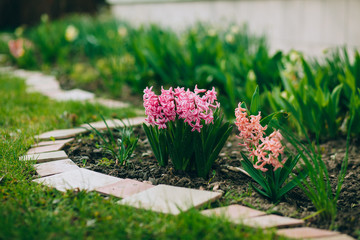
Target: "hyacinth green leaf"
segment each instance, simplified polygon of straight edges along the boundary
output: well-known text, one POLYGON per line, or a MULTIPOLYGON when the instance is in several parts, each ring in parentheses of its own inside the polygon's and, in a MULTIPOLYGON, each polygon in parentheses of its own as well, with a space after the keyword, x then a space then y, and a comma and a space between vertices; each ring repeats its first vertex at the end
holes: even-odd
POLYGON ((259 193, 264 196, 271 199, 272 198, 267 192, 263 191, 255 186, 251 183, 250 186, 254 189, 259 193))
POLYGON ((280 173, 279 174, 280 178, 279 179, 279 185, 281 186, 288 178, 294 168, 297 164, 300 158, 300 154, 298 154, 295 158, 289 157, 286 161, 281 169, 280 173))
POLYGON ((259 170, 254 168, 253 164, 241 151, 242 158, 243 156, 243 161, 241 161, 241 163, 246 172, 250 175, 253 180, 258 183, 261 187, 265 189, 269 189, 268 183, 266 181, 264 177, 260 172, 259 170))
POLYGON ((173 163, 176 170, 188 170, 189 166, 194 150, 193 145, 194 137, 191 131, 191 127, 182 120, 177 119, 174 124, 174 122, 169 122, 166 132, 167 139, 164 139, 163 143, 168 146, 170 157, 173 163))
POLYGON ((253 115, 257 115, 260 109, 260 102, 259 87, 257 86, 252 97, 250 108, 250 114, 253 115))
POLYGON ((156 158, 160 166, 166 166, 168 163, 168 152, 166 144, 160 144, 161 142, 166 141, 165 136, 164 134, 159 132, 159 130, 152 126, 148 127, 144 122, 143 124, 143 128, 148 139, 151 147, 156 158))
POLYGON ((312 88, 316 88, 315 80, 313 74, 309 65, 302 56, 301 60, 303 67, 308 83, 308 85, 312 87, 312 88))
POLYGON ((229 136, 231 132, 232 128, 228 122, 223 124, 222 123, 223 117, 218 116, 220 115, 217 110, 214 114, 214 119, 213 124, 206 125, 202 128, 201 133, 196 134, 196 139, 194 143, 195 149, 195 157, 197 172, 200 177, 206 178, 214 162, 218 156, 225 143, 229 136))
POLYGON ((301 183, 303 179, 305 179, 308 175, 306 171, 302 171, 293 179, 289 182, 283 187, 282 187, 278 193, 278 199, 280 200, 284 195, 295 187, 300 183, 301 183))

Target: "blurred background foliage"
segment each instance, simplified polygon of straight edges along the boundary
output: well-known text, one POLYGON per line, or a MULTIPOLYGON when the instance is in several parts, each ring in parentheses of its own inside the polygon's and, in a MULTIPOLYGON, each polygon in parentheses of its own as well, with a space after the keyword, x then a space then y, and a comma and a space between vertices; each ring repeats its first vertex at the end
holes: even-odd
MULTIPOLYGON (((216 87, 222 107, 228 119, 234 119, 234 110, 240 101, 248 104, 257 85, 260 87, 262 111, 266 114, 275 111, 286 111, 290 116, 295 115, 301 119, 309 134, 323 138, 335 138, 343 134, 351 114, 360 120, 360 57, 357 49, 350 53, 342 47, 325 51, 323 57, 310 58, 295 50, 288 52, 270 52, 266 37, 252 34, 246 25, 241 26, 234 24, 218 27, 203 23, 199 23, 180 32, 156 25, 133 26, 128 22, 117 20, 107 15, 90 16, 74 15, 54 21, 49 15, 42 15, 40 24, 30 27, 18 27, 14 31, 1 33, 0 52, 7 62, 29 69, 38 69, 56 75, 64 88, 78 87, 93 91, 98 94, 127 100, 138 99, 132 102, 141 105, 142 91, 147 86, 154 86, 158 91, 160 87, 181 86, 192 89, 197 85, 202 88, 216 87)), ((289 121, 292 128, 300 132, 300 128, 295 121, 289 121)), ((353 134, 360 134, 360 127, 353 127, 353 134)))

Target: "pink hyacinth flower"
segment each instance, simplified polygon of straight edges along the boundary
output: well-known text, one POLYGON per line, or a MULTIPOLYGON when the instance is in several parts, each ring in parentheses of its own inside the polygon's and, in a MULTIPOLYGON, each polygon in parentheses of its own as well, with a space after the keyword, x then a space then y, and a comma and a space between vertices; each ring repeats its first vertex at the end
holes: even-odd
POLYGON ((246 109, 241 107, 241 103, 239 103, 238 108, 235 109, 235 113, 236 119, 235 123, 238 128, 239 132, 238 138, 242 141, 240 144, 241 146, 245 146, 247 150, 250 154, 254 163, 254 168, 259 169, 264 172, 268 170, 264 165, 271 165, 274 167, 274 171, 280 167, 285 163, 286 159, 280 162, 278 159, 283 154, 284 148, 281 143, 282 137, 281 133, 277 131, 272 132, 268 137, 264 137, 267 126, 263 127, 260 123, 261 117, 261 112, 257 115, 251 115, 249 119, 246 109))

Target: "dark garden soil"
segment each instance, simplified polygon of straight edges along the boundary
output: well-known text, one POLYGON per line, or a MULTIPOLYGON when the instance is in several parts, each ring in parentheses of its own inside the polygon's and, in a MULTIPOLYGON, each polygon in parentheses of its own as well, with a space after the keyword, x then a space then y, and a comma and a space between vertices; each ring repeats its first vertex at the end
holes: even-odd
MULTIPOLYGON (((237 171, 236 167, 240 167, 241 154, 235 132, 229 139, 209 174, 209 178, 205 180, 183 172, 175 171, 170 163, 167 167, 160 167, 155 159, 145 135, 141 127, 134 128, 135 134, 140 136, 137 148, 126 166, 114 166, 111 156, 99 147, 99 139, 93 134, 87 134, 80 136, 73 143, 66 145, 65 150, 70 158, 80 166, 96 171, 123 178, 130 178, 142 181, 150 182, 155 185, 164 184, 199 189, 218 191, 223 192, 223 197, 212 205, 217 206, 233 204, 241 204, 261 210, 284 216, 299 218, 307 218, 306 225, 321 228, 328 229, 330 223, 319 219, 316 210, 300 188, 295 188, 276 206, 250 188, 249 184, 253 180, 242 173, 237 171)), ((354 237, 360 237, 360 151, 359 140, 352 142, 349 151, 349 164, 338 205, 338 213, 336 221, 336 230, 350 235, 354 237)), ((322 143, 321 148, 323 158, 328 166, 330 178, 335 189, 345 151, 346 139, 338 139, 322 143)))

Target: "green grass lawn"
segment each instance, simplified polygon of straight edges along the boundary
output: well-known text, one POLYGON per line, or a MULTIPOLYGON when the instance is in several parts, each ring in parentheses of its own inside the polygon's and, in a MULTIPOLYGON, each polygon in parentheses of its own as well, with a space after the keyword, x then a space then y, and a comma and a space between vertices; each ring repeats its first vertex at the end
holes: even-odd
POLYGON ((76 126, 86 122, 99 121, 99 114, 109 117, 125 118, 135 116, 131 109, 112 110, 96 105, 73 102, 56 102, 38 94, 26 92, 26 87, 23 80, 6 75, 0 74, 0 207, 0 239, 145 239, 281 239, 274 235, 273 231, 266 232, 232 224, 221 218, 208 218, 201 215, 195 210, 183 213, 178 216, 165 215, 118 205, 115 198, 105 198, 97 193, 84 191, 76 192, 69 191, 64 193, 36 184, 32 182, 34 171, 32 164, 18 161, 19 156, 25 153, 28 148, 34 143, 34 136, 45 131, 76 126))

